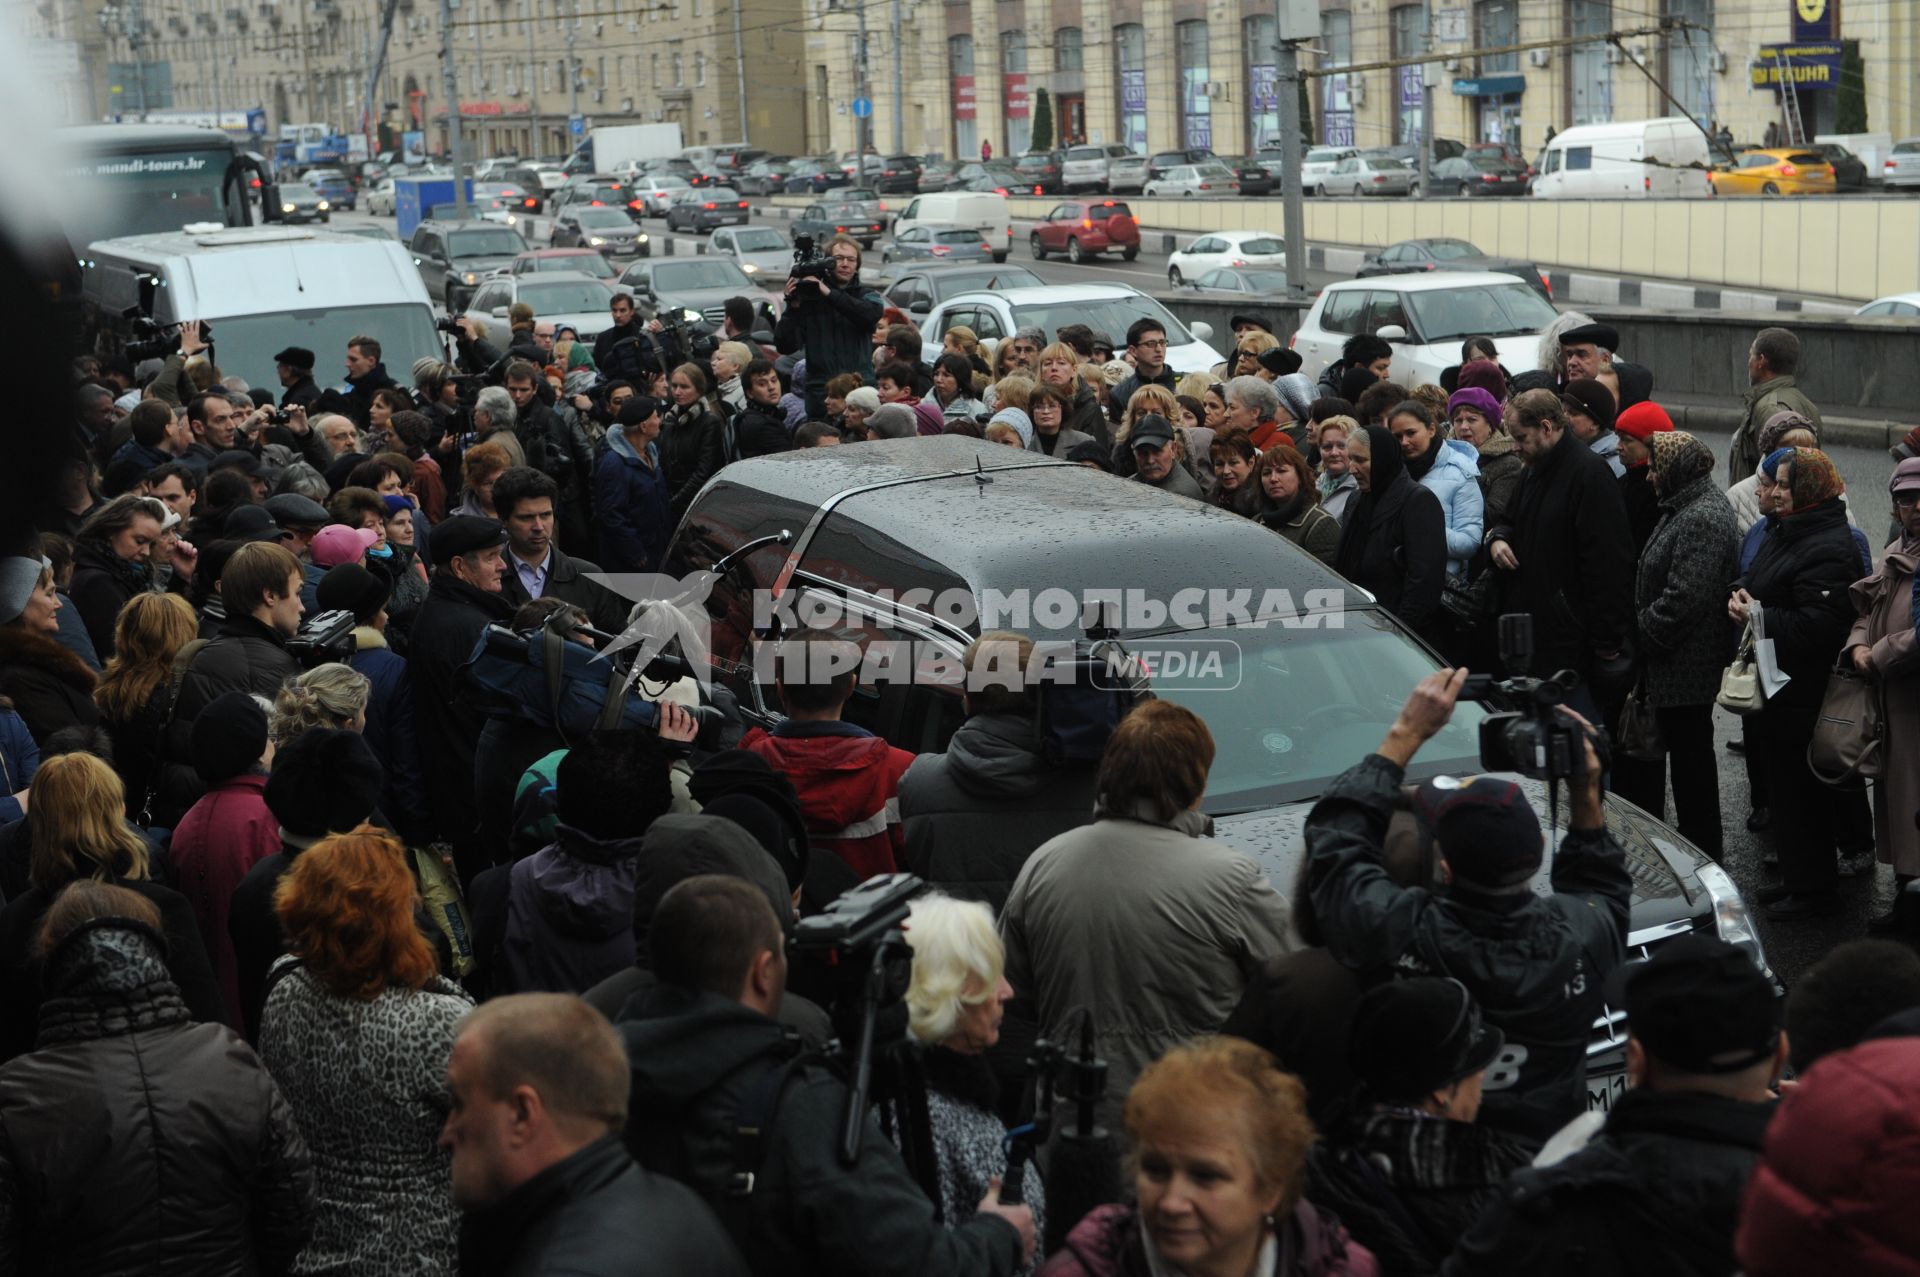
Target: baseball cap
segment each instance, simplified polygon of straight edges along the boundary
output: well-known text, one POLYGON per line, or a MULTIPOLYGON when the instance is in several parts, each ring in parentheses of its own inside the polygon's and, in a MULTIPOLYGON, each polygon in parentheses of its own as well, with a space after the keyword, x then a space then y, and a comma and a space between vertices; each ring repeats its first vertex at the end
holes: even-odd
POLYGON ((1523 890, 1542 864, 1544 838, 1539 821, 1523 790, 1513 782, 1485 775, 1464 780, 1442 775, 1421 785, 1414 798, 1414 814, 1432 833, 1456 880, 1475 888, 1498 892, 1523 890))
POLYGON ((442 565, 461 555, 504 544, 506 539, 503 525, 498 520, 472 515, 455 515, 435 526, 429 535, 429 553, 433 565, 442 565))
POLYGON ((1780 1001, 1772 984, 1744 951, 1711 935, 1688 935, 1656 947, 1649 959, 1617 970, 1609 981, 1608 998, 1613 1005, 1624 1007, 1630 1031, 1652 1057, 1669 1066, 1698 1074, 1723 1074, 1741 1071, 1770 1057, 1779 1041, 1780 1001))
POLYGON ((340 524, 332 524, 322 529, 312 540, 309 547, 309 556, 315 565, 328 568, 345 563, 357 563, 364 557, 368 549, 379 540, 379 534, 371 529, 350 527, 340 524))
POLYGON ((1161 446, 1172 442, 1174 437, 1171 423, 1162 415, 1155 413, 1146 413, 1134 425, 1127 440, 1129 449, 1150 443, 1161 446))
POLYGON ((1505 1047, 1502 1030, 1484 1022, 1480 1010, 1463 984, 1452 978, 1416 977, 1390 980, 1369 990, 1358 1002, 1351 1025, 1348 1052, 1349 1064, 1376 1101, 1416 1101, 1441 1088, 1487 1069, 1505 1047))

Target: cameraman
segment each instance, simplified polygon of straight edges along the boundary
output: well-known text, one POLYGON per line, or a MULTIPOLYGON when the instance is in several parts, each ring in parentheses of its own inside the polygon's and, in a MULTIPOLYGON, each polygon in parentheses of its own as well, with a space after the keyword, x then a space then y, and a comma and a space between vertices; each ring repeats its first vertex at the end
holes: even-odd
MULTIPOLYGON (((472 376, 481 376, 502 365, 505 357, 499 347, 481 335, 472 319, 463 315, 440 321, 439 328, 454 338, 456 347, 455 365, 458 371, 472 376)), ((445 384, 447 379, 442 377, 439 384, 445 384)), ((421 388, 416 376, 416 389, 421 388)), ((437 396, 430 396, 430 405, 437 396)))
POLYGON ((1384 844, 1408 765, 1419 748, 1447 725, 1468 672, 1463 669, 1432 673, 1416 687, 1378 750, 1337 779, 1306 820, 1307 889, 1332 955, 1365 980, 1406 974, 1457 978, 1508 1042, 1486 1076, 1483 1121, 1540 1142, 1586 1110, 1585 1054, 1608 976, 1624 962, 1632 885, 1622 848, 1606 829, 1601 794, 1601 768, 1588 721, 1562 706, 1558 712, 1584 732, 1584 767, 1571 784, 1569 827, 1551 865, 1552 896, 1540 897, 1529 887, 1543 860, 1543 834, 1521 786, 1492 777, 1430 779, 1414 796, 1415 814, 1436 845, 1435 887, 1398 887, 1387 877, 1384 844))
POLYGON ((680 345, 673 332, 656 317, 640 323, 633 294, 620 291, 609 302, 612 325, 597 336, 593 348, 594 365, 604 379, 628 381, 644 393, 651 389, 655 373, 666 373, 683 361, 680 345))
POLYGON ((931 1202, 871 1113, 862 1116, 857 1158, 850 1167, 839 1160, 840 1128, 849 1088, 834 1072, 809 1062, 793 1063, 794 1051, 777 1019, 785 995, 787 964, 781 922, 762 888, 742 878, 710 874, 683 879, 666 894, 652 914, 644 942, 657 986, 632 998, 617 1022, 633 1068, 627 1144, 641 1165, 689 1183, 712 1204, 754 1273, 801 1277, 1005 1277, 1029 1262, 1035 1241, 1031 1209, 999 1204, 997 1179, 973 1217, 955 1226, 942 1225, 931 1202))
POLYGON ((808 419, 826 420, 826 384, 835 375, 851 372, 872 375, 872 335, 886 308, 881 295, 857 281, 862 258, 858 242, 844 235, 837 235, 825 246, 833 267, 827 277, 790 278, 786 286, 787 307, 775 330, 776 347, 783 355, 805 350, 806 362, 805 393, 808 419))

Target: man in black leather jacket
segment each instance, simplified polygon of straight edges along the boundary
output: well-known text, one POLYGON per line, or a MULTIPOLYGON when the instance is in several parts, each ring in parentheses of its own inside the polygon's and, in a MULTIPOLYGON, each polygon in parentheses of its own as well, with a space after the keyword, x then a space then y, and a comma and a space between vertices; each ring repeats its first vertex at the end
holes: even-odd
MULTIPOLYGON (((1632 888, 1623 849, 1606 828, 1597 755, 1588 740, 1584 776, 1571 783, 1569 827, 1550 866, 1553 894, 1542 898, 1531 889, 1545 850, 1538 820, 1520 787, 1492 777, 1430 780, 1415 798, 1415 811, 1435 839, 1441 888, 1399 887, 1385 869, 1385 838, 1409 763, 1420 746, 1446 726, 1468 672, 1463 669, 1432 673, 1416 687, 1378 751, 1339 776, 1308 816, 1305 830, 1311 903, 1332 954, 1359 975, 1416 974, 1458 978, 1508 1042, 1487 1075, 1481 1120, 1540 1142, 1586 1109, 1585 1052, 1608 978, 1624 961, 1632 888)), ((1563 709, 1583 729, 1586 721, 1563 709)))
POLYGON ((633 294, 621 292, 614 295, 609 303, 613 324, 598 335, 593 346, 594 364, 604 379, 629 381, 641 394, 650 392, 654 372, 669 372, 684 359, 677 338, 656 318, 640 322, 633 294))

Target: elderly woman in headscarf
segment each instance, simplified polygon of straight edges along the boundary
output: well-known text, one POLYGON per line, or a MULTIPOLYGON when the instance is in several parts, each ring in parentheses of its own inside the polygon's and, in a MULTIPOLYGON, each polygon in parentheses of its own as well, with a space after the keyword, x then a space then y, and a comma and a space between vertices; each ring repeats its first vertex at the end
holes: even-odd
POLYGON ((1658 496, 1661 517, 1639 561, 1635 590, 1635 615, 1643 691, 1668 745, 1665 762, 1615 758, 1614 789, 1655 815, 1664 817, 1667 773, 1670 769, 1680 832, 1717 861, 1721 857, 1722 831, 1712 716, 1722 670, 1730 657, 1728 629, 1717 622, 1720 585, 1736 576, 1739 537, 1732 508, 1713 480, 1713 455, 1707 446, 1686 432, 1663 432, 1652 435, 1651 483, 1658 496))
POLYGON ((1743 537, 1769 512, 1762 505, 1761 490, 1763 484, 1770 486, 1771 478, 1763 473, 1766 458, 1783 447, 1812 447, 1817 445, 1816 429, 1806 417, 1792 410, 1783 410, 1774 414, 1763 423, 1757 436, 1759 454, 1763 460, 1754 473, 1728 489, 1727 497, 1736 516, 1738 529, 1743 537))
MULTIPOLYGON (((1898 464, 1888 486, 1900 534, 1888 547, 1876 571, 1851 586, 1851 598, 1857 617, 1846 640, 1846 658, 1855 670, 1873 679, 1882 693, 1883 758, 1889 760, 1873 790, 1876 858, 1892 867, 1900 887, 1920 876, 1920 833, 1906 815, 1920 809, 1920 771, 1909 764, 1920 741, 1920 647, 1915 644, 1915 578, 1920 559, 1920 457, 1908 457, 1898 464)), ((1871 930, 1885 929, 1892 920, 1891 913, 1870 923, 1871 930)))
POLYGON ((1342 517, 1343 529, 1335 564, 1338 571, 1371 594, 1408 627, 1425 634, 1437 619, 1446 568, 1445 515, 1438 498, 1408 475, 1399 448, 1387 428, 1369 424, 1348 437, 1349 465, 1360 490, 1342 517))
POLYGON ((1777 514, 1751 564, 1735 582, 1726 610, 1734 626, 1746 626, 1758 612, 1779 669, 1790 680, 1767 699, 1749 737, 1749 748, 1755 751, 1777 844, 1783 883, 1761 888, 1758 896, 1768 916, 1784 922, 1829 915, 1841 906, 1837 895, 1838 859, 1833 806, 1809 768, 1806 750, 1819 714, 1827 678, 1856 618, 1848 587, 1862 575, 1860 554, 1849 528, 1842 500, 1844 483, 1830 458, 1817 449, 1798 448, 1776 461, 1777 514))

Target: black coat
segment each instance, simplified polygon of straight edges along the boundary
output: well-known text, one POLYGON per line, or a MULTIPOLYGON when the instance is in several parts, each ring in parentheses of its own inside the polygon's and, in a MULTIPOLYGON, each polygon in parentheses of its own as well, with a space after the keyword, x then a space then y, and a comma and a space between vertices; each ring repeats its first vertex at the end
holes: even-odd
POLYGON ((357 379, 350 377, 346 378, 347 391, 345 411, 362 431, 367 430, 370 420, 370 410, 374 393, 381 389, 399 389, 398 384, 387 372, 383 363, 378 362, 368 373, 357 379))
POLYGON ((979 1215, 954 1228, 937 1222, 931 1202, 871 1113, 863 1119, 855 1165, 842 1166, 837 1151, 847 1087, 835 1074, 811 1065, 797 1069, 781 1089, 776 1111, 761 1140, 754 1192, 742 1202, 723 1188, 736 1166, 737 1124, 766 1073, 790 1056, 780 1024, 736 1002, 713 994, 696 995, 662 985, 629 1005, 616 1027, 625 1039, 634 1072, 626 1141, 642 1165, 690 1183, 713 1206, 753 1272, 798 1277, 855 1272, 881 1277, 1006 1277, 1018 1267, 1022 1250, 1015 1229, 997 1216, 979 1215))
POLYGON ((731 425, 733 455, 729 460, 755 457, 790 450, 792 443, 785 425, 784 415, 775 407, 765 406, 749 401, 745 408, 734 415, 731 425))
POLYGON ((830 284, 824 297, 811 293, 811 287, 802 285, 779 319, 775 331, 776 346, 783 355, 804 352, 806 363, 805 395, 810 420, 824 417, 825 386, 832 377, 845 372, 872 373, 871 335, 884 314, 885 303, 879 293, 861 283, 857 275, 845 288, 830 284))
POLYGON ((634 1162, 615 1133, 609 1133, 533 1177, 498 1200, 464 1215, 459 1238, 459 1270, 463 1277, 541 1277, 548 1274, 619 1274, 646 1271, 685 1277, 749 1277, 743 1259, 710 1210, 689 1188, 673 1179, 644 1170, 634 1162))
POLYGON ((647 332, 642 321, 635 319, 626 325, 610 327, 601 331, 593 345, 594 365, 606 380, 626 380, 640 390, 650 386, 653 371, 668 371, 682 361, 679 345, 670 330, 655 334, 647 332))
POLYGON ((1077 431, 1100 443, 1110 444, 1112 431, 1110 423, 1099 402, 1096 392, 1088 385, 1080 384, 1075 394, 1071 411, 1062 423, 1062 432, 1077 431))
POLYGON ((1146 385, 1158 385, 1172 392, 1176 390, 1179 376, 1170 366, 1164 366, 1157 376, 1144 378, 1137 372, 1130 375, 1111 391, 1107 408, 1107 414, 1111 422, 1117 425, 1123 421, 1128 403, 1134 393, 1146 385))
POLYGON ((1634 545, 1619 487, 1607 463, 1567 431, 1547 457, 1523 471, 1508 523, 1488 530, 1485 541, 1507 540, 1519 561, 1516 571, 1498 571, 1495 582, 1502 612, 1527 611, 1533 618, 1534 659, 1529 674, 1546 678, 1565 668, 1590 677, 1600 649, 1617 650, 1625 646, 1632 624, 1634 545))
MULTIPOLYGON (((631 604, 585 575, 601 573, 601 568, 591 561, 566 555, 556 547, 552 548, 543 597, 558 598, 585 610, 594 628, 618 634, 624 627, 631 604)), ((515 611, 531 598, 520 578, 512 556, 510 551, 506 556, 507 566, 501 593, 515 611)))
POLYGON ((1767 704, 1781 708, 1818 706, 1823 698, 1826 682, 1856 617, 1848 587, 1862 576, 1860 555, 1851 536, 1842 499, 1836 496, 1814 506, 1773 520, 1754 560, 1735 584, 1746 589, 1763 609, 1766 637, 1773 642, 1779 667, 1792 680, 1767 704))
POLYGON ((312 375, 308 374, 302 377, 289 387, 285 388, 280 403, 283 408, 297 405, 309 408, 320 398, 321 391, 312 375))
POLYGON ((459 675, 488 624, 510 620, 513 608, 503 595, 478 590, 442 570, 436 572, 410 633, 408 668, 413 694, 417 737, 434 824, 445 838, 473 833, 479 816, 474 800, 475 752, 486 719, 459 675))
POLYGON ((663 430, 655 441, 666 476, 671 516, 676 523, 706 482, 726 464, 726 427, 718 413, 703 399, 687 408, 673 407, 663 415, 663 430))
POLYGON ((98 677, 80 658, 50 635, 34 632, 17 623, 0 626, 0 694, 8 697, 37 742, 43 744, 51 733, 70 726, 93 726, 100 718, 92 693, 98 677))
POLYGON ((899 783, 899 806, 905 841, 905 868, 956 897, 986 901, 998 913, 1029 855, 1052 837, 1093 820, 1095 771, 1091 768, 1059 769, 1042 760, 1032 718, 1023 715, 975 714, 956 730, 945 753, 920 755, 899 783))
POLYGON ((1636 562, 1646 546, 1661 518, 1660 497, 1651 480, 1651 467, 1644 465, 1628 466, 1624 474, 1617 479, 1628 520, 1636 562))
POLYGON ((103 661, 114 653, 114 633, 119 612, 129 600, 148 589, 146 580, 133 565, 115 555, 106 544, 88 540, 75 548, 74 573, 68 594, 79 613, 96 651, 103 661))
POLYGON ((9 1184, 7 1214, 0 1231, 7 1271, 117 1277, 245 1277, 286 1272, 310 1234, 316 1207, 312 1160, 291 1110, 259 1059, 224 1026, 195 1022, 161 961, 159 938, 133 923, 78 932, 58 950, 59 994, 45 1003, 39 1048, 0 1069, 0 1179, 9 1184))
POLYGON ((1415 631, 1426 633, 1439 610, 1447 563, 1445 512, 1435 494, 1408 475, 1397 446, 1383 427, 1366 427, 1372 446, 1371 491, 1356 495, 1345 512, 1336 568, 1347 578, 1373 595, 1379 603, 1415 631))
POLYGON ((1500 1198, 1475 1224, 1442 1270, 1449 1277, 1528 1273, 1566 1275, 1661 1274, 1676 1277, 1730 1277, 1740 1268, 1732 1249, 1746 1183, 1757 1161, 1775 1104, 1737 1101, 1712 1095, 1633 1089, 1616 1101, 1601 1132, 1586 1147, 1550 1168, 1521 1170, 1500 1198))
POLYGON ((165 760, 159 776, 154 811, 156 823, 171 826, 204 792, 205 786, 192 764, 191 736, 194 719, 211 701, 230 691, 243 691, 272 699, 287 679, 298 672, 298 665, 287 649, 285 636, 249 614, 223 620, 212 640, 192 656, 183 674, 165 734, 165 760))
POLYGON ((161 779, 167 722, 171 707, 169 679, 162 679, 139 708, 125 721, 102 719, 114 745, 114 766, 124 782, 129 817, 138 819, 150 786, 157 786, 161 779))

